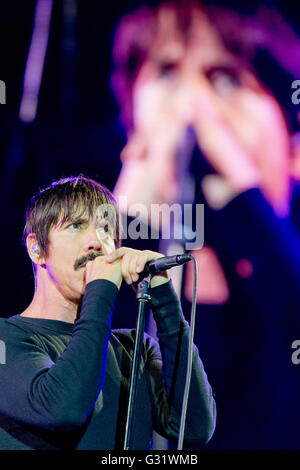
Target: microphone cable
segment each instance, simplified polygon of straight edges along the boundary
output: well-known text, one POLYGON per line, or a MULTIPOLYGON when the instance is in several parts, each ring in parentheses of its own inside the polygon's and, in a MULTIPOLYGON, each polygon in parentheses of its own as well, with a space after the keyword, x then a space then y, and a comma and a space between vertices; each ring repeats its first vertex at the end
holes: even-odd
POLYGON ((179 433, 178 443, 177 450, 182 450, 184 437, 186 416, 188 401, 190 387, 192 367, 193 353, 194 338, 195 322, 196 306, 197 292, 197 261, 191 254, 191 258, 193 262, 194 274, 194 284, 192 304, 191 311, 191 316, 189 333, 188 350, 188 354, 187 369, 183 400, 181 415, 179 433))

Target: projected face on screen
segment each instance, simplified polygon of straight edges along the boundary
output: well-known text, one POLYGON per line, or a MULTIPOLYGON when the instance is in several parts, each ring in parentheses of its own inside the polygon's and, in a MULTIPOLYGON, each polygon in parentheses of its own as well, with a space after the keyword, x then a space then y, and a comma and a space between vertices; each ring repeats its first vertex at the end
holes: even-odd
POLYGON ((184 31, 175 11, 169 7, 161 7, 156 17, 153 36, 145 48, 145 58, 138 69, 132 85, 132 127, 127 144, 122 153, 123 169, 116 187, 116 194, 127 194, 130 202, 138 201, 148 204, 155 202, 175 202, 180 196, 179 180, 180 176, 180 150, 183 144, 187 127, 192 125, 197 137, 197 143, 202 153, 216 171, 229 185, 233 192, 239 193, 253 186, 260 186, 265 197, 278 213, 286 213, 289 200, 289 167, 290 145, 286 124, 281 110, 276 100, 257 78, 248 64, 228 50, 216 29, 200 9, 194 11, 189 24, 184 31))

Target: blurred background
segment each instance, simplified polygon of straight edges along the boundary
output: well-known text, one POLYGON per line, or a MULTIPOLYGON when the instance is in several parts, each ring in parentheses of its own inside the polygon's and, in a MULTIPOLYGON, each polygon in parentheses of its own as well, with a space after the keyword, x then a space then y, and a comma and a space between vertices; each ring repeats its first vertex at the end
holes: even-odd
MULTIPOLYGON (((48 186, 53 180, 80 173, 98 180, 113 191, 121 170, 120 154, 127 141, 126 130, 119 116, 120 108, 111 87, 113 38, 118 24, 123 16, 145 3, 136 1, 108 2, 73 0, 2 0, 0 6, 0 30, 1 46, 0 79, 6 83, 6 104, 0 107, 0 183, 1 231, 0 235, 1 257, 1 316, 8 317, 22 312, 31 301, 34 289, 33 272, 22 241, 26 202, 41 188, 48 186)), ((199 302, 195 338, 210 381, 215 391, 219 416, 215 435, 204 448, 299 448, 299 416, 297 366, 291 362, 291 342, 300 337, 297 292, 300 268, 297 231, 289 231, 290 224, 299 229, 299 205, 295 197, 293 204, 293 214, 283 227, 279 221, 280 236, 274 242, 272 238, 277 229, 270 218, 268 238, 263 238, 252 260, 239 252, 232 264, 223 246, 221 256, 228 281, 230 295, 220 302, 199 302), (281 250, 284 236, 290 251, 284 254, 294 262, 278 268, 276 256, 268 258, 264 267, 263 277, 268 284, 266 288, 255 277, 255 268, 270 243, 281 250), (271 300, 268 295, 279 290, 282 295, 271 300), (278 338, 279 332, 287 328, 286 336, 278 338), (285 315, 283 308, 287 303, 290 316, 285 315), (260 301, 253 300, 252 291, 260 301)), ((253 63, 260 80, 272 91, 284 113, 291 138, 297 141, 299 104, 292 103, 292 82, 300 78, 300 49, 296 40, 292 48, 290 38, 296 38, 300 30, 300 12, 296 1, 211 1, 204 4, 221 6, 251 17, 261 6, 275 9, 287 26, 286 43, 280 43, 277 56, 262 46, 254 51, 253 63)), ((136 319, 135 297, 130 288, 126 287, 117 302, 113 322, 113 327, 134 327, 136 319)), ((214 240, 214 230, 226 223, 230 215, 215 221, 208 210, 207 237, 217 252, 219 242, 214 240)), ((252 213, 243 221, 244 210, 240 205, 242 223, 248 238, 252 229, 258 231, 260 222, 252 213)), ((190 296, 183 288, 182 300, 185 316, 189 320, 190 296)), ((196 164, 188 169, 193 174, 208 170, 196 164)), ((198 194, 191 202, 205 202, 198 194)), ((190 285, 191 279, 185 271, 185 279, 190 285)), ((151 6, 159 2, 145 2, 151 6)), ((238 211, 232 215, 236 221, 238 211)))

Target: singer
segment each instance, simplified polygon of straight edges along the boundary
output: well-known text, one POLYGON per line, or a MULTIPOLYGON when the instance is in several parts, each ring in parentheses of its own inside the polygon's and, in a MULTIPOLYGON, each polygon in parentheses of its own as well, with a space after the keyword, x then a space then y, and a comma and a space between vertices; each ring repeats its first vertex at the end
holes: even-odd
MULTIPOLYGON (((117 212, 117 205, 111 193, 99 183, 81 175, 56 181, 32 198, 27 210, 24 237, 28 253, 33 265, 35 281, 35 292, 31 303, 22 313, 0 321, 0 339, 6 346, 6 362, 0 365, 0 450, 75 450, 79 449, 110 450, 123 448, 128 398, 129 380, 134 346, 135 330, 111 330, 111 318, 115 301, 123 281, 134 286, 146 263, 162 256, 159 252, 133 250, 122 246, 117 231, 114 239, 108 227, 99 224, 95 209, 103 204, 112 204, 117 212), (104 227, 106 236, 99 236, 99 230, 104 227)), ((180 305, 167 272, 159 272, 153 276, 150 288, 152 299, 150 304, 157 326, 159 345, 146 333, 144 338, 133 425, 132 449, 149 449, 153 429, 169 439, 176 441, 178 435, 187 361, 187 347, 189 327, 182 314, 180 305)), ((185 431, 185 446, 206 443, 214 433, 216 415, 215 403, 210 386, 196 347, 194 347, 192 375, 185 431)))

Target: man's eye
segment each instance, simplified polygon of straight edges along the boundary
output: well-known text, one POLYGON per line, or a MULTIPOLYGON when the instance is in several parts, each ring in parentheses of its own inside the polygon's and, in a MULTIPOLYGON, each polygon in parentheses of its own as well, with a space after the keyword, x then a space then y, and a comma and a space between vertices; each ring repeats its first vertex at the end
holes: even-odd
POLYGON ((235 68, 227 67, 214 67, 206 71, 206 76, 212 85, 215 89, 221 96, 226 95, 241 85, 240 78, 238 72, 235 68))
POLYGON ((69 223, 68 228, 70 228, 76 230, 81 229, 83 225, 81 222, 74 222, 70 224, 69 223))
POLYGON ((163 63, 159 63, 157 67, 159 77, 166 78, 170 77, 175 76, 178 71, 178 64, 175 62, 161 62, 163 63))

